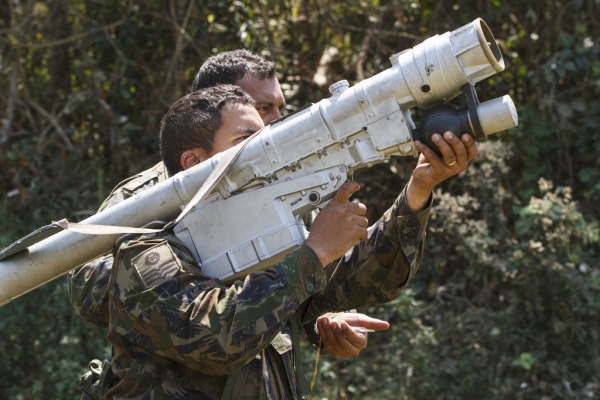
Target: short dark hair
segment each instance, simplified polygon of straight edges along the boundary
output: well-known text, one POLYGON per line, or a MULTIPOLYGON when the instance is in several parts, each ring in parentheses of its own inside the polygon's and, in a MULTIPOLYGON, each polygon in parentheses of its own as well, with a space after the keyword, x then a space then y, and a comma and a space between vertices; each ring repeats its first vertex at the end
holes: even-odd
POLYGON ((213 144, 216 132, 222 126, 222 111, 223 107, 230 104, 235 105, 248 105, 254 108, 255 102, 240 86, 230 85, 219 85, 189 93, 176 101, 162 118, 159 139, 161 157, 170 176, 182 170, 180 159, 182 154, 186 151, 196 147, 202 148, 208 152, 213 151, 213 144))
POLYGON ((238 49, 217 54, 210 57, 202 64, 193 82, 192 91, 220 84, 234 84, 241 79, 247 74, 251 74, 261 79, 271 79, 276 77, 276 64, 261 57, 245 49, 238 49))

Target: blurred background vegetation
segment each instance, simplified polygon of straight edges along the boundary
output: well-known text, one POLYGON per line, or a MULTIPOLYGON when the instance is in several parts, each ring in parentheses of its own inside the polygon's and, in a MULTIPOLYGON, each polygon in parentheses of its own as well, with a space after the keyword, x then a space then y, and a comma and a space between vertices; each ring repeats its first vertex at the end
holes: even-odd
MULTIPOLYGON (((425 256, 418 274, 401 297, 391 304, 364 312, 391 321, 389 331, 370 335, 370 345, 357 360, 321 357, 312 399, 600 399, 600 238, 600 56, 600 0, 462 1, 355 0, 114 1, 96 0, 50 1, 0 0, 0 248, 39 227, 64 217, 77 221, 92 215, 115 183, 159 161, 156 138, 160 118, 174 100, 189 91, 195 71, 205 58, 220 51, 243 47, 276 61, 290 111, 328 96, 327 85, 346 78, 351 84, 389 68, 389 55, 414 46, 430 36, 453 30, 480 16, 487 22, 498 41, 506 61, 506 71, 478 84, 479 99, 486 100, 509 93, 519 109, 520 126, 479 145, 480 155, 467 172, 437 188, 425 256)), ((70 308, 64 276, 0 307, 0 399, 75 399, 77 383, 89 360, 110 354, 102 331, 83 323, 70 308)), ((400 158, 361 172, 356 178, 367 185, 359 197, 376 214, 386 208, 407 180, 416 160, 400 158)), ((309 354, 306 370, 314 369, 314 354, 309 354)))

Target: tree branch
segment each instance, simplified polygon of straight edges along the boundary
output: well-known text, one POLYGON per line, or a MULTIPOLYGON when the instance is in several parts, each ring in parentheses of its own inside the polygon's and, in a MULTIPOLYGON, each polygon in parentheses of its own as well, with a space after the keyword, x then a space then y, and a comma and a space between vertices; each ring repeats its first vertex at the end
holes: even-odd
POLYGON ((14 42, 10 40, 10 37, 2 39, 0 41, 9 43, 12 46, 17 48, 36 49, 40 49, 49 48, 69 43, 93 34, 99 31, 115 28, 125 22, 125 18, 99 27, 91 28, 85 32, 78 33, 65 38, 50 41, 42 43, 34 44, 25 44, 18 42, 14 42))
POLYGON ((171 12, 173 24, 176 29, 176 43, 167 74, 165 77, 161 91, 161 98, 164 98, 168 88, 175 88, 177 91, 177 85, 172 85, 171 80, 175 73, 177 66, 184 48, 184 41, 187 37, 186 28, 188 24, 191 13, 196 1, 190 0, 187 7, 186 14, 181 25, 179 25, 176 18, 176 14, 173 8, 173 1, 171 1, 171 12))

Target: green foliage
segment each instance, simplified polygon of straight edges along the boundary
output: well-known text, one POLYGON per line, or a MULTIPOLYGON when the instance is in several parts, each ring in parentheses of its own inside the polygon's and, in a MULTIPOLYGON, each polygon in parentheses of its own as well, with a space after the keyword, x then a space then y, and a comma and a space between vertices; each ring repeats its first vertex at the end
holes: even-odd
MULTIPOLYGON (((116 182, 158 161, 156 135, 161 116, 175 99, 187 92, 200 62, 215 52, 244 46, 278 62, 281 82, 291 110, 328 96, 327 85, 344 78, 354 83, 388 68, 390 55, 482 16, 500 43, 507 70, 478 85, 479 98, 483 100, 510 93, 517 104, 521 126, 479 145, 480 155, 466 173, 443 184, 436 191, 423 264, 403 295, 392 303, 363 312, 391 321, 389 331, 370 335, 370 345, 358 359, 320 358, 313 398, 342 399, 578 399, 599 397, 600 253, 600 157, 600 55, 597 1, 496 1, 436 2, 396 0, 280 1, 142 2, 138 1, 0 2, 0 168, 0 248, 54 219, 80 220, 92 214, 116 182)), ((62 277, 0 308, 1 399, 76 398, 77 377, 85 371, 88 361, 109 354, 103 331, 86 325, 72 312, 62 277)), ((406 157, 363 171, 356 178, 366 185, 359 195, 375 218, 389 205, 409 177, 415 161, 406 157)))
POLYGON ((469 171, 452 184, 436 193, 436 208, 430 222, 427 257, 408 289, 397 301, 384 307, 364 311, 390 321, 392 326, 389 332, 371 334, 369 348, 360 356, 373 362, 358 363, 353 360, 338 360, 322 357, 320 375, 314 390, 317 398, 421 399, 430 398, 456 399, 503 398, 588 398, 597 395, 597 371, 600 366, 600 301, 598 258, 600 228, 597 223, 587 221, 568 188, 554 186, 545 179, 539 179, 537 191, 540 195, 521 205, 515 194, 505 188, 512 170, 506 166, 513 156, 512 145, 495 142, 482 144, 480 156, 469 171))

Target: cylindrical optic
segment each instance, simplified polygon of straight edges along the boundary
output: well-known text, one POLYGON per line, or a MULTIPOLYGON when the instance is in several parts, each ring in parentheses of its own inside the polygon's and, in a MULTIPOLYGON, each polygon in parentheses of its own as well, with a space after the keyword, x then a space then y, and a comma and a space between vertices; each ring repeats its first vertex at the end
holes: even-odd
POLYGON ((502 97, 498 98, 481 103, 476 107, 482 131, 486 136, 518 126, 518 116, 516 108, 512 100, 509 95, 505 95, 502 97))

